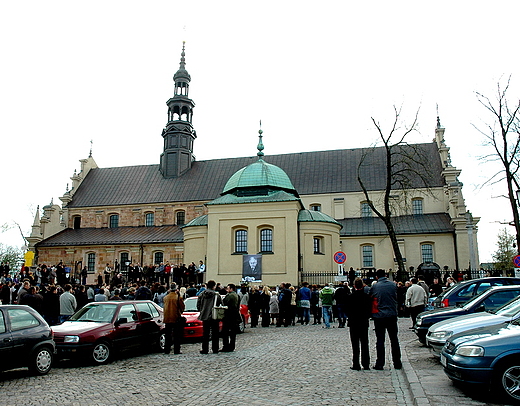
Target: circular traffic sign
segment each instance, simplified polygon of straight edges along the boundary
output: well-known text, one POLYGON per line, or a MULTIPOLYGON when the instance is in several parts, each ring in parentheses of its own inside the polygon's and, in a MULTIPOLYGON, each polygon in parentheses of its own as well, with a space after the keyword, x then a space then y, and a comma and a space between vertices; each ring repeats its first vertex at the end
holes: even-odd
POLYGON ((340 251, 334 254, 334 261, 339 264, 343 264, 346 260, 347 257, 345 253, 340 251))
POLYGON ((515 267, 520 268, 520 255, 518 255, 513 258, 513 262, 515 266, 515 267))

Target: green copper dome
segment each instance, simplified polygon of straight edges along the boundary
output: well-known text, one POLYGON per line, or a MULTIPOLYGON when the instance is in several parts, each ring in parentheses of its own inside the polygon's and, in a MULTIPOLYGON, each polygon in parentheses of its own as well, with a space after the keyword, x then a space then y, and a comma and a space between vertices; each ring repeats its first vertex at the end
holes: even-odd
POLYGON ((259 160, 239 170, 234 174, 233 174, 224 187, 222 194, 225 194, 239 189, 258 188, 269 188, 280 189, 296 193, 295 189, 287 174, 280 168, 274 165, 267 163, 261 158, 259 160))

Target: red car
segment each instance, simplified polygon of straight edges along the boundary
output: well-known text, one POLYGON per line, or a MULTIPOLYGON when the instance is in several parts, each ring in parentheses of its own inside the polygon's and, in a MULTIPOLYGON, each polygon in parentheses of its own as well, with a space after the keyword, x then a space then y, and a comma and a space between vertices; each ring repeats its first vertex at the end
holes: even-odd
POLYGON ((114 352, 142 346, 155 347, 159 352, 164 349, 165 339, 163 317, 163 311, 159 306, 150 301, 112 301, 108 302, 94 302, 86 305, 78 311, 67 321, 52 328, 59 358, 70 358, 77 355, 87 356, 94 364, 100 364, 108 362, 114 352))
MULTIPOLYGON (((184 338, 201 338, 203 334, 202 321, 198 319, 199 313, 197 309, 197 303, 198 297, 192 297, 185 299, 185 310, 182 315, 186 318, 186 325, 184 329, 184 338)), ((239 332, 243 333, 248 322, 249 318, 248 308, 244 305, 240 305, 240 312, 242 320, 239 326, 239 332)), ((220 322, 220 331, 222 327, 220 322)))

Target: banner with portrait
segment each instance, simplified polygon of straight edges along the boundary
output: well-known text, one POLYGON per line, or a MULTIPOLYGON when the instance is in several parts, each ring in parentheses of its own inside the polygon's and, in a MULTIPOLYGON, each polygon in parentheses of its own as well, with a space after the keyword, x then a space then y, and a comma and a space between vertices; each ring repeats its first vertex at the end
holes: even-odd
POLYGON ((262 254, 257 254, 255 255, 243 255, 243 273, 242 282, 250 282, 254 283, 258 282, 262 282, 262 254))

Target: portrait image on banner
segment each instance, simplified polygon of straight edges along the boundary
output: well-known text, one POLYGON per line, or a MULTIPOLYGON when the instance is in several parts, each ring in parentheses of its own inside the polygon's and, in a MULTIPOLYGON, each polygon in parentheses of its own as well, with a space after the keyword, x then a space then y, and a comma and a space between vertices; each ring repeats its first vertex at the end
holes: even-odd
POLYGON ((262 255, 258 254, 256 255, 243 255, 243 276, 242 281, 249 282, 262 282, 262 255))

